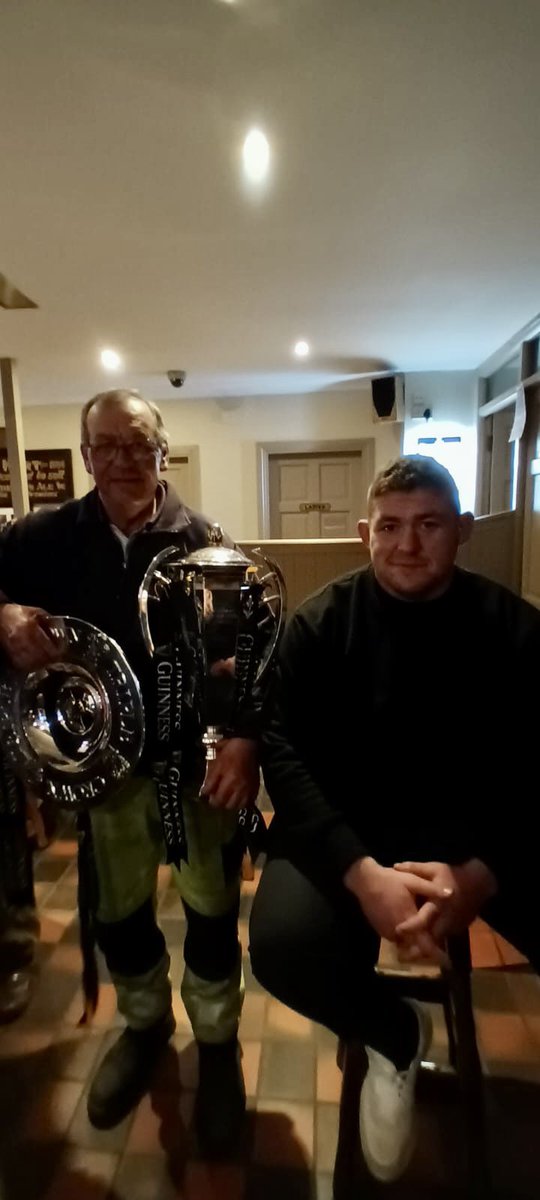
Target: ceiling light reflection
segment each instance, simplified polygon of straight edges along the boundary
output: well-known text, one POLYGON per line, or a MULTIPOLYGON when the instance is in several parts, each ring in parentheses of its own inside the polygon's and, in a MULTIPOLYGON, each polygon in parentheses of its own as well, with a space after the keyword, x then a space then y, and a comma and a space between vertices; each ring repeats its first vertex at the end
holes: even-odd
POLYGON ((101 351, 100 360, 103 367, 108 370, 114 371, 119 369, 122 364, 121 356, 113 349, 108 348, 101 351))
POLYGON ((242 153, 245 175, 251 183, 262 183, 267 176, 270 160, 270 149, 268 140, 261 130, 254 128, 249 132, 244 141, 242 153))

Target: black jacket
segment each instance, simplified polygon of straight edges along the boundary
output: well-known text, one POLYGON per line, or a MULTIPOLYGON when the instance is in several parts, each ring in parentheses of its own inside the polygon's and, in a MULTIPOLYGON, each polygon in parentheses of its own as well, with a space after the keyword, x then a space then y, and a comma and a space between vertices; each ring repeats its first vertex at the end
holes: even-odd
POLYGON ((533 713, 526 700, 540 665, 540 613, 507 590, 477 575, 456 569, 450 589, 439 599, 425 603, 403 603, 381 590, 370 567, 335 580, 305 602, 289 622, 282 645, 271 721, 264 741, 264 776, 276 814, 272 828, 273 853, 292 857, 300 864, 316 863, 334 877, 341 878, 352 862, 368 852, 389 865, 399 859, 462 861, 476 855, 500 872, 514 835, 521 845, 534 806, 531 743, 533 713))

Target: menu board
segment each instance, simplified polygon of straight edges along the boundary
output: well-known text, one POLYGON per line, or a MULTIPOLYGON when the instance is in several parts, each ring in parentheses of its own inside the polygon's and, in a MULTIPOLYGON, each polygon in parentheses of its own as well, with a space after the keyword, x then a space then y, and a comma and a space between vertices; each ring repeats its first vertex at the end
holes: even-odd
MULTIPOLYGON (((57 450, 29 450, 25 451, 30 506, 33 508, 46 504, 58 505, 74 497, 73 484, 72 453, 70 449, 59 449, 57 450)), ((0 452, 0 508, 11 508, 12 499, 7 454, 3 448, 0 452)))

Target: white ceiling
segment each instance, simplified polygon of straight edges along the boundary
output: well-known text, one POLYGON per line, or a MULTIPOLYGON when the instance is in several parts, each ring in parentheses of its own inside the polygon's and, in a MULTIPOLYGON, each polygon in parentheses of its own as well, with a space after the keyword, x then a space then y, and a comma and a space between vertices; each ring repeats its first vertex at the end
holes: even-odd
POLYGON ((370 369, 432 370, 473 368, 540 309, 540 152, 540 2, 534 0, 164 0, 5 0, 0 9, 0 270, 40 306, 34 311, 0 311, 0 354, 17 357, 25 403, 79 402, 111 381, 98 364, 99 348, 113 345, 126 356, 121 382, 132 382, 154 398, 174 399, 165 371, 176 366, 188 370, 183 396, 252 395, 314 390, 370 369), (240 172, 240 143, 253 124, 266 130, 274 157, 270 183, 257 199, 247 193, 240 172), (307 366, 291 360, 291 343, 307 337, 316 351, 307 366))

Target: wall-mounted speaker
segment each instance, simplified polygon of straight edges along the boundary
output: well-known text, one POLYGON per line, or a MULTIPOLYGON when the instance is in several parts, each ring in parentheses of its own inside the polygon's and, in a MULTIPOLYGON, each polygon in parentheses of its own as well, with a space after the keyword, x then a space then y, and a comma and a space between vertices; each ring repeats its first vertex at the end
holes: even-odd
POLYGON ((372 379, 371 384, 374 413, 374 421, 380 421, 395 422, 404 420, 404 380, 402 375, 389 375, 372 379))

